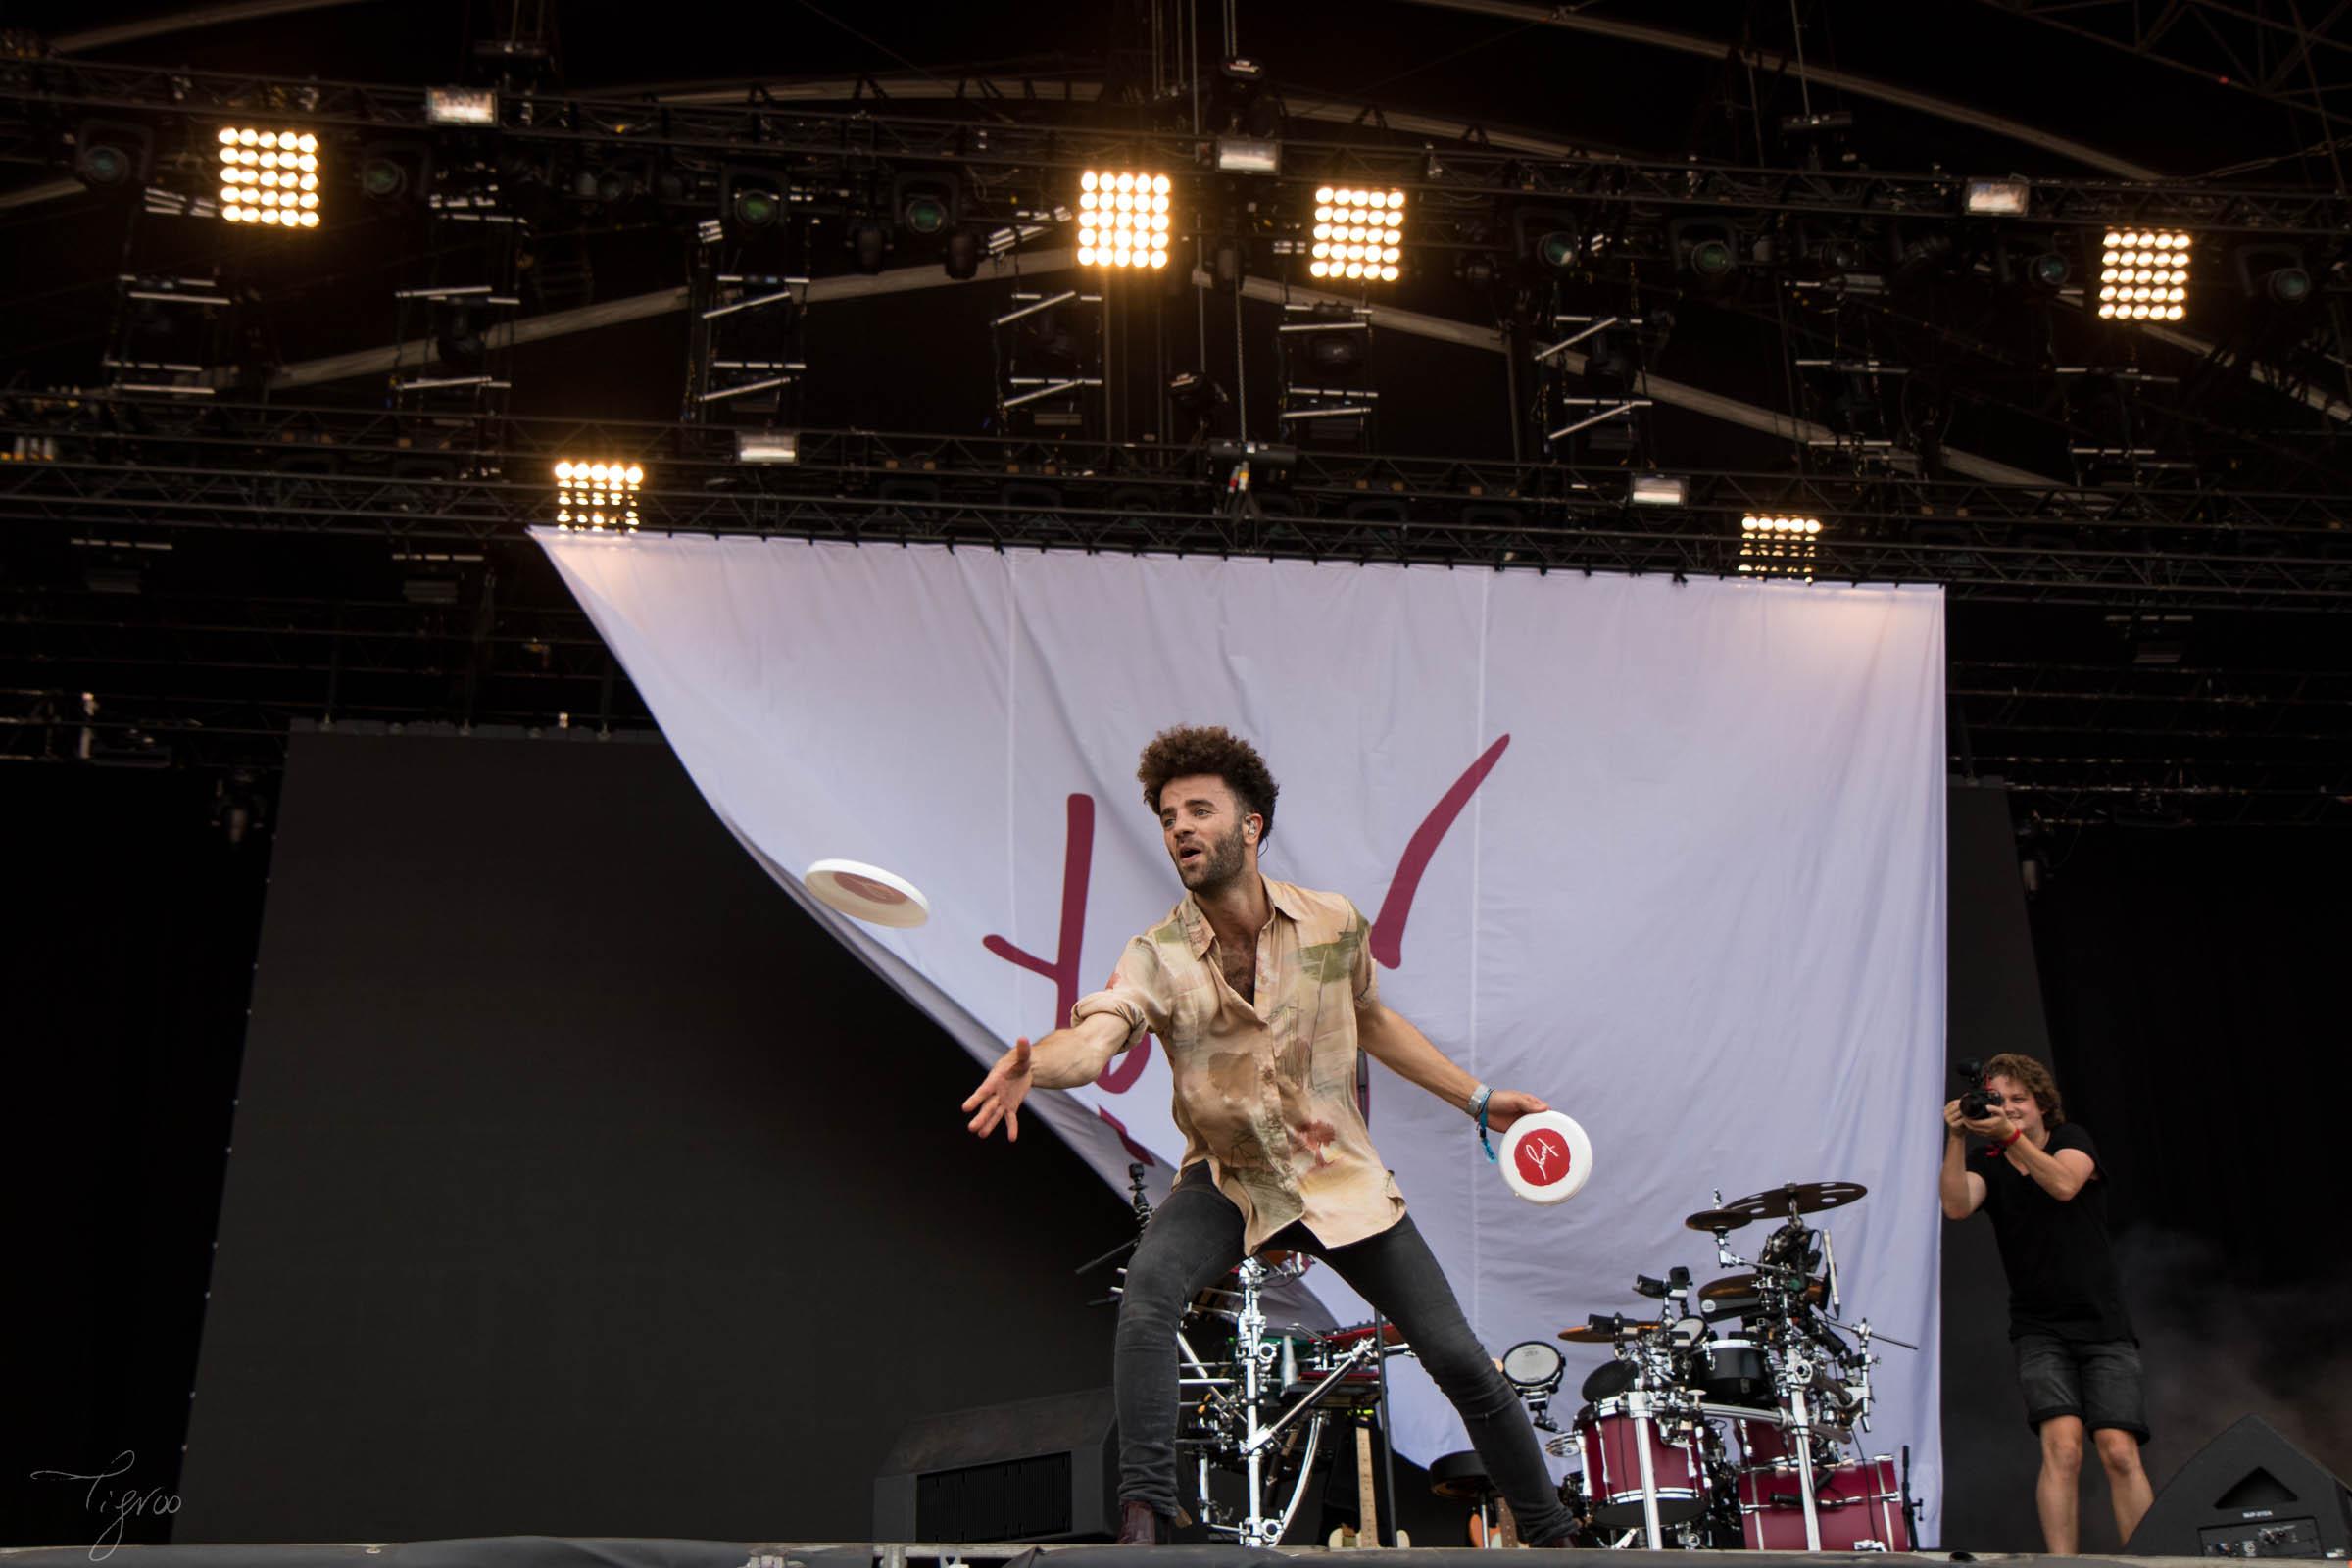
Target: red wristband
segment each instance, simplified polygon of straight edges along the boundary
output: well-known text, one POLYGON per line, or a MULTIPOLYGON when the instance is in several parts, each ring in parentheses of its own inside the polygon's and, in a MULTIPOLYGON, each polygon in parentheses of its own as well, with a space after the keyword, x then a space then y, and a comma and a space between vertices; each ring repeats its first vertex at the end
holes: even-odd
POLYGON ((2023 1136, 2022 1128, 2017 1128, 2005 1139, 1993 1147, 1995 1152, 2003 1152, 2023 1136))

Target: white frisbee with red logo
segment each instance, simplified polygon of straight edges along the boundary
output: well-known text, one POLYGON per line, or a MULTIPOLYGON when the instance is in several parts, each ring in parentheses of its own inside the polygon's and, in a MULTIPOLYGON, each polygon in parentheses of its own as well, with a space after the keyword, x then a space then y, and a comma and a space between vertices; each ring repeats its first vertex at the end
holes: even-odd
POLYGON ((915 885, 882 868, 855 860, 830 858, 813 862, 804 874, 804 884, 814 897, 832 908, 867 923, 902 929, 922 926, 930 913, 927 900, 915 885))
POLYGON ((1580 1124, 1562 1111, 1551 1110, 1526 1116, 1515 1121, 1503 1137, 1497 1159, 1506 1184, 1521 1198, 1538 1204, 1552 1204, 1571 1199, 1587 1184, 1592 1169, 1592 1143, 1580 1124))

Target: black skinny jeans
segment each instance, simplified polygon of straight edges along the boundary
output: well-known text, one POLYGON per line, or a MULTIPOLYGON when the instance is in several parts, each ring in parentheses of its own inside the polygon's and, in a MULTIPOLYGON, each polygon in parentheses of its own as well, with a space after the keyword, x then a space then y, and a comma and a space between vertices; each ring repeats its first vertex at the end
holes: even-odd
MULTIPOLYGON (((1474 1335, 1433 1254, 1408 1215, 1388 1230, 1346 1247, 1328 1248, 1302 1223, 1294 1223, 1268 1240, 1266 1248, 1306 1252, 1324 1261, 1396 1326, 1460 1415, 1491 1479, 1510 1505, 1523 1541, 1545 1543, 1571 1526, 1520 1400, 1474 1335)), ((1198 1294, 1237 1266, 1243 1258, 1244 1224, 1240 1209, 1208 1181, 1205 1163, 1188 1168, 1147 1226, 1128 1266, 1120 1307, 1114 1362, 1115 1403, 1121 1438, 1121 1500, 1145 1501, 1165 1516, 1177 1513, 1175 1443, 1179 1366, 1176 1336, 1183 1309, 1198 1294)))

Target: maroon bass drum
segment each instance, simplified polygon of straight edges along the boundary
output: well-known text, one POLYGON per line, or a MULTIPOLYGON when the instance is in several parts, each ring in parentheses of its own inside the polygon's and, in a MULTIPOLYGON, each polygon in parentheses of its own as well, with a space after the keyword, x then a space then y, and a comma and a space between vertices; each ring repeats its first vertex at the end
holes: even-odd
MULTIPOLYGON (((1895 1463, 1881 1456, 1862 1463, 1844 1463, 1816 1471, 1816 1507, 1822 1551, 1883 1550, 1908 1552, 1912 1548, 1895 1463)), ((1801 1495, 1796 1470, 1777 1468, 1741 1473, 1738 1485, 1744 1544, 1750 1549, 1798 1553, 1807 1549, 1801 1495)))

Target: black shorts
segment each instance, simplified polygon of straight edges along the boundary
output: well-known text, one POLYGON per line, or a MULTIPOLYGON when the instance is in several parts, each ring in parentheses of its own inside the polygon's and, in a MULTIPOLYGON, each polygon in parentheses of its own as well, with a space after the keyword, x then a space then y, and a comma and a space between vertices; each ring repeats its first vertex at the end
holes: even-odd
POLYGON ((2042 1333, 2029 1333, 2012 1341, 2029 1425, 2037 1430, 2045 1421, 2062 1416, 2079 1417, 2088 1430, 2114 1429, 2131 1433, 2143 1445, 2148 1441, 2140 1355, 2134 1341, 2077 1342, 2042 1333))

